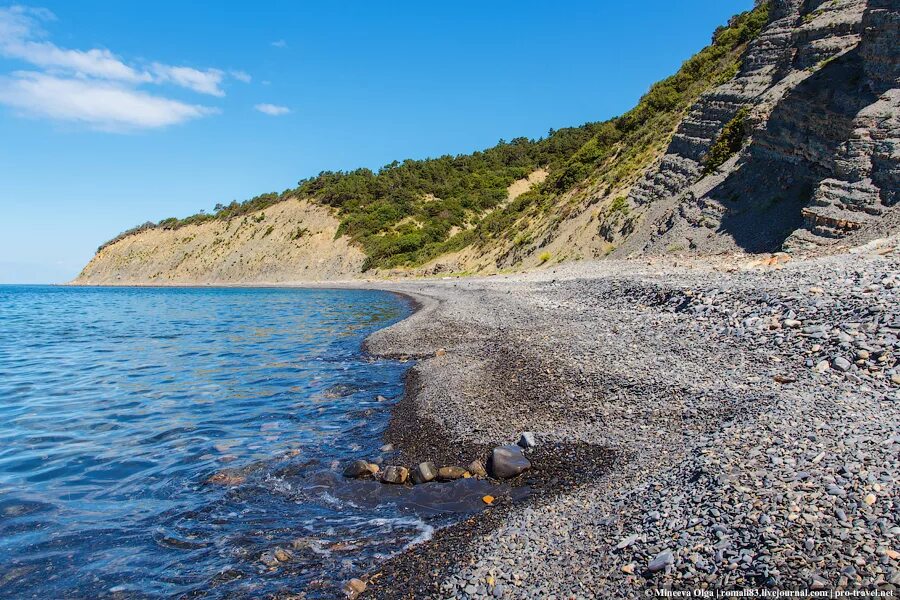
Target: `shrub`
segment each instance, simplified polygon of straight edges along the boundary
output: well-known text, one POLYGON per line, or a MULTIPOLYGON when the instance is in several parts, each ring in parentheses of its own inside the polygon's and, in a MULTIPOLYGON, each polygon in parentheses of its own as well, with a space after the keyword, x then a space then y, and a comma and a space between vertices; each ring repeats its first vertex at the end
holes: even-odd
POLYGON ((727 122, 703 159, 703 174, 707 175, 715 171, 733 155, 742 148, 746 131, 746 120, 750 110, 746 107, 742 107, 729 122, 727 122))

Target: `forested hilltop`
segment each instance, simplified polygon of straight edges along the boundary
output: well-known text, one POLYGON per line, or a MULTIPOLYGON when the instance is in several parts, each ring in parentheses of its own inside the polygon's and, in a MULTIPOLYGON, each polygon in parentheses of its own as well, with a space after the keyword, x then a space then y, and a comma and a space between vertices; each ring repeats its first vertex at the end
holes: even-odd
MULTIPOLYGON (((350 273, 329 268, 328 275, 477 272, 529 267, 587 257, 739 250, 772 252, 792 243, 821 245, 865 227, 864 219, 818 188, 834 178, 847 132, 872 125, 852 123, 863 108, 881 102, 879 94, 897 84, 891 73, 873 72, 897 59, 874 56, 897 46, 889 41, 894 8, 880 0, 800 3, 790 0, 772 0, 736 16, 713 33, 711 44, 685 62, 678 72, 652 86, 631 111, 610 120, 552 130, 542 139, 517 138, 471 154, 394 162, 377 170, 327 171, 298 182, 298 187, 229 204, 182 219, 172 218, 134 228, 103 245, 81 276, 81 281, 248 280, 319 278, 323 276, 311 261, 300 271, 272 263, 274 257, 321 250, 325 234, 360 253, 350 273), (294 212, 319 219, 318 242, 303 249, 313 232, 302 220, 292 221, 294 212), (276 205, 299 202, 298 209, 281 209, 277 225, 264 222, 276 205), (841 125, 829 128, 810 118, 820 114, 841 125), (839 91, 857 101, 840 103, 827 89, 839 91), (167 243, 176 247, 164 261, 157 256, 167 243), (175 277, 170 270, 193 265, 175 277), (265 238, 266 256, 257 246, 265 238), (156 260, 151 273, 145 263, 156 260), (209 268, 218 275, 204 277, 209 268)), ((879 190, 896 187, 889 164, 887 178, 861 174, 876 183, 875 207, 863 207, 865 214, 880 214, 892 206, 879 190)))

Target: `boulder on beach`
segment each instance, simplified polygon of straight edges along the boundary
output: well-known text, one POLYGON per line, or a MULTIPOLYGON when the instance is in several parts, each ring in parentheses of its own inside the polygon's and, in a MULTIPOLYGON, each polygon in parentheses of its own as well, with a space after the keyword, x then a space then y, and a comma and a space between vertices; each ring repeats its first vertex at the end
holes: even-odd
POLYGON ((519 446, 511 444, 494 448, 490 456, 488 468, 492 476, 501 479, 512 478, 522 473, 531 467, 531 463, 525 456, 522 449, 519 446))
POLYGON ((433 462, 422 462, 415 466, 411 474, 412 480, 415 484, 421 484, 429 482, 433 480, 437 477, 437 469, 433 462))
POLYGON ((471 474, 464 468, 456 466, 447 466, 439 468, 437 476, 440 481, 452 481, 471 476, 471 474))
POLYGON ((378 473, 379 469, 377 465, 370 463, 364 460, 356 460, 345 468, 343 472, 343 476, 350 478, 363 478, 372 476, 378 473))
POLYGON ((409 475, 409 471, 406 467, 390 465, 385 467, 381 479, 384 483, 397 484, 404 484, 407 480, 409 475))

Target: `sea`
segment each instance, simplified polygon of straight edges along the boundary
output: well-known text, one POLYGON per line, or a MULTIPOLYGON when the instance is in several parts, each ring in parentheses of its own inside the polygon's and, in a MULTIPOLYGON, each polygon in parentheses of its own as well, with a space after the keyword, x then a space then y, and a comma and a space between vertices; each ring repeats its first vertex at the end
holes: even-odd
POLYGON ((392 405, 402 396, 404 375, 412 363, 367 356, 361 348, 366 336, 411 314, 408 299, 382 291, 268 288, 97 288, 62 286, 0 286, 0 598, 265 598, 304 594, 309 598, 336 598, 342 582, 370 571, 395 554, 430 538, 434 530, 482 509, 480 484, 428 484, 414 488, 345 479, 340 472, 352 459, 391 460, 390 450, 381 451, 392 405))

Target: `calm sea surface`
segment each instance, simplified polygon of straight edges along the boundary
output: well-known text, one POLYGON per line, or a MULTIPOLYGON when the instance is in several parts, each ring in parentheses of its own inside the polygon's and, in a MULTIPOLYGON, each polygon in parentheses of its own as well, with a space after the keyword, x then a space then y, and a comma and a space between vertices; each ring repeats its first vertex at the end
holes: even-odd
POLYGON ((369 333, 404 318, 411 309, 401 297, 374 291, 259 289, 107 289, 0 286, 0 598, 260 597, 305 591, 310 597, 333 597, 340 581, 359 574, 406 545, 428 537, 433 528, 478 507, 479 483, 459 484, 450 495, 436 483, 409 489, 342 479, 339 464, 358 457, 378 457, 392 401, 400 396, 406 364, 363 356, 360 344, 369 333), (259 559, 278 546, 292 551, 293 559, 271 568, 259 559))

